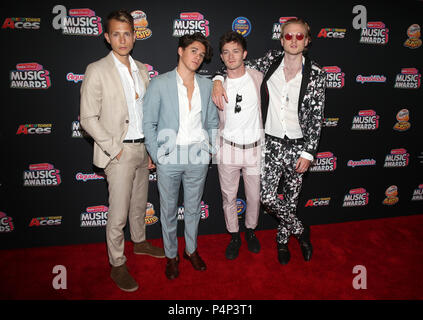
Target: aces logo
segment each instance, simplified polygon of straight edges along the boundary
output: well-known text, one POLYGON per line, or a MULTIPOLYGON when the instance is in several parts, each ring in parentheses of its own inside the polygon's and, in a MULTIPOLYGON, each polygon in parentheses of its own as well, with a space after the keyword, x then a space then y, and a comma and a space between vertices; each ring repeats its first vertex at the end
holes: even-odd
POLYGON ((394 88, 405 89, 416 89, 420 88, 421 76, 416 68, 401 68, 401 73, 396 76, 394 88))
POLYGON ((336 168, 337 159, 333 154, 332 152, 321 152, 316 155, 316 158, 310 168, 311 173, 312 172, 331 172, 335 170, 336 168))
POLYGON ((38 134, 36 135, 50 134, 52 129, 52 124, 24 124, 19 126, 16 135, 21 135, 19 134, 27 135, 31 135, 38 134))
POLYGON ((66 7, 62 5, 57 5, 53 8, 52 13, 57 14, 53 20, 52 23, 54 29, 59 30, 61 29, 64 35, 87 36, 100 36, 103 32, 101 22, 101 18, 95 14, 93 10, 87 8, 79 9, 70 9, 68 13, 66 7))
POLYGON ((404 167, 408 166, 409 160, 409 153, 407 153, 407 150, 403 148, 398 148, 400 149, 395 149, 391 150, 390 154, 386 155, 385 160, 384 166, 385 168, 396 167, 404 167))
POLYGON ((375 130, 378 128, 379 124, 379 117, 374 110, 360 110, 358 114, 359 115, 354 116, 351 129, 354 130, 375 130))
POLYGON ((43 66, 37 63, 33 62, 34 63, 20 63, 16 65, 16 70, 10 71, 10 88, 23 89, 47 89, 51 86, 50 75, 49 71, 44 69, 43 66))
POLYGON ((384 45, 388 43, 388 36, 389 30, 388 30, 383 22, 368 22, 367 24, 367 28, 362 28, 361 30, 361 34, 360 43, 369 44, 384 45))
POLYGON ((54 168, 54 165, 47 163, 42 163, 40 164, 32 164, 29 166, 29 170, 24 171, 23 178, 24 182, 23 183, 24 186, 33 187, 38 187, 42 186, 46 187, 57 186, 61 184, 60 170, 54 168))
POLYGON ((341 39, 345 38, 346 30, 347 29, 333 28, 322 28, 317 37, 319 38, 323 37, 324 38, 336 38, 341 39))
POLYGON ((331 88, 340 89, 344 87, 345 83, 345 75, 338 66, 327 66, 322 69, 326 71, 326 86, 327 88, 331 88))
POLYGON ((9 29, 9 28, 13 30, 36 30, 40 29, 40 25, 41 19, 39 18, 25 18, 13 17, 11 18, 6 18, 2 26, 2 29, 9 29))
POLYGON ((396 118, 398 122, 394 125, 393 129, 400 132, 407 131, 411 126, 410 122, 408 122, 409 118, 409 110, 405 109, 402 109, 397 113, 396 118))
POLYGON ((395 185, 391 185, 393 186, 388 187, 385 192, 386 197, 383 201, 382 203, 385 205, 392 205, 396 204, 399 200, 398 196, 397 198, 398 192, 398 187, 395 185))
POLYGON ((316 198, 308 200, 306 204, 305 203, 305 207, 311 207, 324 206, 328 206, 331 198, 329 197, 325 198, 316 198))
POLYGON ((186 34, 193 34, 197 32, 201 32, 207 38, 210 34, 209 25, 209 21, 205 19, 201 13, 197 12, 188 12, 184 13, 180 13, 180 18, 174 20, 173 27, 173 37, 180 37, 186 34))
POLYGON ((347 193, 344 197, 343 207, 348 207, 365 206, 368 204, 369 198, 369 193, 363 188, 358 188, 354 189, 351 189, 348 194, 347 193))

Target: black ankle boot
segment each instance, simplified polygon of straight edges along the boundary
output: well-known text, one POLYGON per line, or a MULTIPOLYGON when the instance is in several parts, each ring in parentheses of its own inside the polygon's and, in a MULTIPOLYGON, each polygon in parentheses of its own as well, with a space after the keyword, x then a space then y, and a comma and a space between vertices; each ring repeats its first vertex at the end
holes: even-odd
POLYGON ((234 233, 231 233, 231 239, 226 249, 226 250, 225 254, 227 259, 232 260, 237 258, 241 244, 241 240, 240 233, 238 232, 234 233))
POLYGON ((284 265, 288 263, 290 259, 290 253, 287 244, 279 243, 277 244, 278 252, 278 260, 280 264, 284 265))
POLYGON ((250 252, 257 253, 260 251, 260 244, 257 238, 256 237, 253 229, 248 229, 247 227, 245 234, 245 238, 247 242, 248 249, 250 252))
POLYGON ((305 261, 310 261, 311 257, 312 257, 313 249, 310 239, 310 227, 305 225, 304 226, 304 230, 303 232, 298 238, 303 257, 305 261))

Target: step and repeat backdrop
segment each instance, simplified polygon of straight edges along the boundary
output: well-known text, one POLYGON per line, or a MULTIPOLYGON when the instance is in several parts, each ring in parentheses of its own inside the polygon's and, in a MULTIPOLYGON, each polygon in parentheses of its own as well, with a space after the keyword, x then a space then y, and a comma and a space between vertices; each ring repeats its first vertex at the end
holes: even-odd
MULTIPOLYGON (((2 99, 0 141, 2 147, 0 179, 0 243, 2 249, 98 242, 104 241, 108 209, 108 195, 104 172, 92 165, 93 142, 81 128, 79 121, 80 88, 88 64, 107 55, 109 51, 104 40, 105 19, 111 11, 123 8, 131 12, 135 19, 137 40, 131 56, 147 65, 151 79, 176 67, 178 36, 199 31, 208 37, 214 48, 214 56, 211 62, 202 66, 198 73, 211 77, 221 65, 218 46, 220 35, 229 30, 239 31, 248 41, 248 59, 262 57, 269 49, 281 49, 279 38, 281 24, 290 17, 303 17, 310 25, 313 39, 309 55, 327 71, 327 88, 324 126, 317 156, 305 178, 297 212, 304 221, 313 225, 423 213, 423 166, 422 123, 423 117, 421 75, 423 68, 421 32, 423 1, 403 1, 395 3, 356 1, 315 1, 311 2, 265 1, 244 2, 212 1, 59 1, 16 1, 2 7, 0 17, 2 50, 0 85, 2 99)), ((199 235, 226 232, 216 165, 210 165, 202 205, 199 235)), ((161 238, 160 211, 156 174, 153 170, 150 174, 149 196, 146 217, 148 238, 161 238)), ((277 224, 274 218, 262 211, 258 229, 275 228, 277 224)), ((238 196, 239 217, 242 225, 246 206, 242 182, 238 196)), ((180 220, 179 235, 183 234, 184 207, 181 199, 177 215, 180 220)))

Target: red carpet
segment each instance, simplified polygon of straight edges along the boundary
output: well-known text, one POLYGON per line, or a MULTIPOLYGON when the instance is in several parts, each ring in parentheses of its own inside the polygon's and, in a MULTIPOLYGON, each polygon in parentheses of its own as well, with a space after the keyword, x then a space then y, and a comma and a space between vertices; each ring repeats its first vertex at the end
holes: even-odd
MULTIPOLYGON (((100 299, 185 300, 237 300, 334 299, 338 300, 387 299, 423 299, 423 235, 423 215, 410 216, 360 221, 336 224, 312 226, 311 230, 314 254, 310 262, 304 262, 297 241, 292 237, 290 242, 291 260, 285 267, 279 264, 276 257, 275 230, 266 230, 256 232, 263 248, 258 255, 248 252, 244 237, 239 257, 233 261, 226 260, 224 254, 229 235, 219 235, 199 236, 199 252, 208 265, 208 270, 204 272, 194 271, 187 260, 181 258, 179 279, 168 281, 164 274, 165 260, 132 254, 132 244, 128 241, 126 248, 129 269, 140 285, 140 289, 133 293, 126 293, 118 289, 110 279, 105 244, 93 244, 0 251, 0 268, 2 276, 0 283, 0 299, 100 299), (67 290, 55 290, 51 284, 55 275, 52 271, 55 265, 64 265, 67 271, 67 290), (352 283, 357 274, 352 274, 355 265, 363 265, 367 271, 367 289, 354 290, 352 283)), ((184 240, 179 238, 180 257, 184 246, 184 240)), ((153 244, 162 245, 161 239, 154 239, 153 244)))

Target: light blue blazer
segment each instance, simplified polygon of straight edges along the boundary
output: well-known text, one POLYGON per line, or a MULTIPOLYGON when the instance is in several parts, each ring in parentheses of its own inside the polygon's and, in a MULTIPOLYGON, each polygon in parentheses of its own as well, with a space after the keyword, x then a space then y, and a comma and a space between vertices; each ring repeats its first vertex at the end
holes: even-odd
MULTIPOLYGON (((179 101, 178 97, 176 68, 171 71, 158 76, 152 79, 144 97, 143 108, 143 130, 145 138, 145 145, 150 156, 155 164, 160 164, 160 158, 165 156, 172 152, 176 145, 176 138, 179 127, 179 101)), ((195 74, 196 80, 199 86, 201 99, 201 116, 203 129, 208 133, 208 140, 200 147, 204 150, 212 154, 216 154, 216 140, 217 130, 219 126, 219 119, 217 109, 211 98, 212 84, 211 80, 201 75, 195 74)))

